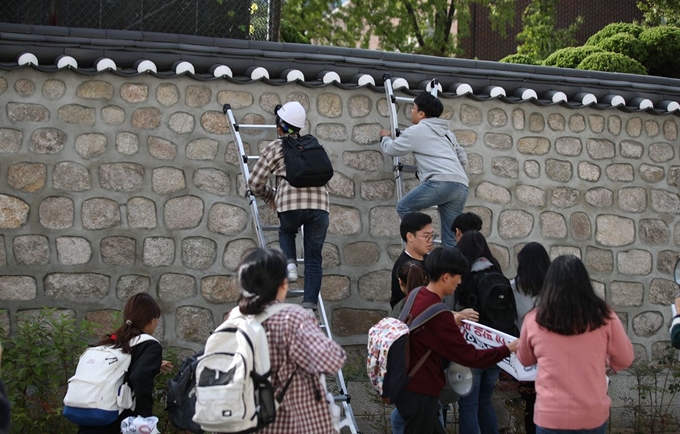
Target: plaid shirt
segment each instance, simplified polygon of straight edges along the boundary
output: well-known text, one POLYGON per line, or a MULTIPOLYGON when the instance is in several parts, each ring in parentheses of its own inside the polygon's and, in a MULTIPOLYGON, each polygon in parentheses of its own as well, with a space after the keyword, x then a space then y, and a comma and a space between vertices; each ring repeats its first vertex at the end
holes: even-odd
POLYGON ((252 193, 267 203, 274 199, 278 212, 307 209, 318 209, 329 212, 329 198, 325 187, 312 187, 296 188, 292 186, 283 178, 286 174, 286 170, 283 155, 282 140, 278 138, 265 147, 254 167, 247 185, 252 193), (277 176, 278 186, 276 190, 268 184, 268 177, 271 174, 277 176))
POLYGON ((275 421, 257 432, 267 434, 331 434, 335 433, 332 423, 328 405, 322 393, 323 389, 320 383, 319 374, 333 375, 343 367, 346 357, 343 347, 328 339, 321 330, 315 318, 299 306, 291 306, 274 315, 263 323, 267 335, 271 361, 272 381, 276 397, 280 394, 287 381, 294 375, 281 404, 277 410, 275 421))

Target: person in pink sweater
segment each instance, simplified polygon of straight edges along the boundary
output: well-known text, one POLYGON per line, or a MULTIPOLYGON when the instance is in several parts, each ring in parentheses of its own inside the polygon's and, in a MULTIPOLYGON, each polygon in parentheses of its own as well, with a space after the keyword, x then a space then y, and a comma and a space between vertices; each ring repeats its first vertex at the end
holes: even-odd
POLYGON ((611 404, 607 392, 606 365, 615 371, 626 369, 633 361, 633 348, 620 321, 611 307, 594 292, 588 272, 579 258, 566 254, 554 260, 549 268, 535 308, 526 315, 521 330, 517 355, 520 362, 527 367, 538 363, 536 386, 537 397, 534 413, 537 434, 604 434, 611 404))

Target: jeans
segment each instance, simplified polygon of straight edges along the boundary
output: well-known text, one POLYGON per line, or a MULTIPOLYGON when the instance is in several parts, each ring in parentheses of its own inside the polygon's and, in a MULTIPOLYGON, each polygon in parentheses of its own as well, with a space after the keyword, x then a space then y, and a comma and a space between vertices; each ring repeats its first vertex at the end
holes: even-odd
POLYGON ((485 369, 472 369, 473 375, 473 387, 471 393, 464 397, 460 397, 458 402, 459 408, 459 414, 460 432, 467 434, 499 434, 496 414, 491 401, 491 397, 501 368, 496 365, 485 369))
POLYGON ((590 429, 569 430, 555 429, 547 429, 536 425, 536 433, 539 434, 605 434, 606 432, 607 423, 606 422, 601 426, 596 428, 590 429))
POLYGON ((442 241, 443 246, 456 247, 455 232, 451 230, 451 226, 455 218, 462 213, 464 207, 468 196, 468 187, 460 183, 455 182, 427 180, 419 185, 400 200, 397 204, 397 212, 400 218, 410 212, 418 211, 436 205, 438 208, 442 241))
POLYGON ((311 209, 285 211, 278 214, 280 222, 279 233, 279 243, 282 251, 289 261, 296 263, 297 256, 295 240, 299 228, 304 226, 304 263, 305 267, 304 276, 304 291, 303 302, 317 304, 322 280, 322 250, 329 224, 329 213, 323 210, 311 209))

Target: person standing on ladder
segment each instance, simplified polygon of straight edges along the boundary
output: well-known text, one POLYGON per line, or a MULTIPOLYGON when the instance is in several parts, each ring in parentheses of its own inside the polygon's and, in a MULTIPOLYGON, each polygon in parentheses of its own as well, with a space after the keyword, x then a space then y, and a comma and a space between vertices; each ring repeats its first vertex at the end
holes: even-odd
POLYGON ((276 125, 278 138, 265 147, 253 169, 252 174, 248 182, 248 187, 255 196, 263 199, 272 209, 277 211, 280 222, 280 226, 278 231, 280 248, 288 259, 288 281, 293 282, 298 279, 296 245, 295 241, 298 230, 304 225, 304 293, 302 307, 316 310, 322 279, 322 249, 329 224, 329 201, 328 194, 324 186, 296 188, 288 182, 284 152, 284 142, 292 139, 300 141, 305 139, 317 141, 310 135, 300 137, 299 132, 305 125, 306 113, 300 102, 294 101, 285 104, 276 111, 276 125), (270 173, 276 177, 278 187, 274 188, 267 183, 270 173))
POLYGON ((396 138, 392 140, 390 131, 382 129, 380 133, 383 152, 390 156, 395 157, 413 153, 415 158, 421 184, 401 199, 397 204, 396 210, 400 218, 410 212, 418 211, 437 205, 439 214, 443 246, 456 247, 455 234, 451 228, 454 219, 463 211, 468 195, 468 180, 464 167, 467 163, 467 154, 457 141, 453 133, 449 131, 448 120, 439 118, 443 112, 443 105, 437 97, 425 92, 416 97, 411 108, 411 120, 414 125, 406 129, 396 138))

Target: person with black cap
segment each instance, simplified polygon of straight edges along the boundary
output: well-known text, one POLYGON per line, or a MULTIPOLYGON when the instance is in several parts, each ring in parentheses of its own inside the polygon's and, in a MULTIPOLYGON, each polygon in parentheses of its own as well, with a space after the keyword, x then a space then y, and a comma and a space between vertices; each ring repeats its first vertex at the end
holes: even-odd
MULTIPOLYGON (((304 225, 304 293, 302 307, 316 310, 322 279, 322 250, 329 224, 329 197, 324 185, 332 175, 332 165, 324 181, 310 183, 322 185, 295 187, 287 167, 286 147, 293 145, 299 148, 315 146, 322 149, 315 138, 310 135, 300 136, 300 130, 305 126, 306 113, 302 105, 296 100, 285 104, 276 110, 276 123, 278 138, 265 147, 254 167, 247 186, 253 194, 262 199, 278 212, 280 222, 279 233, 279 243, 281 249, 288 259, 288 282, 294 282, 298 278, 295 240, 298 230, 304 225), (276 177, 276 189, 267 183, 270 174, 276 177)), ((328 156, 323 152, 329 166, 328 156)), ((292 152, 297 156, 301 153, 292 152)))

